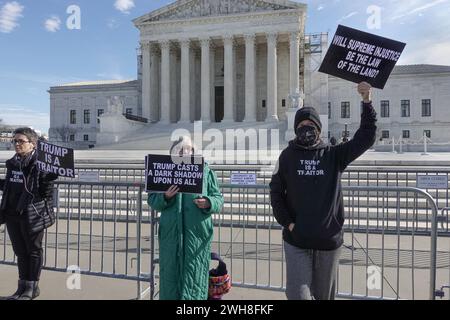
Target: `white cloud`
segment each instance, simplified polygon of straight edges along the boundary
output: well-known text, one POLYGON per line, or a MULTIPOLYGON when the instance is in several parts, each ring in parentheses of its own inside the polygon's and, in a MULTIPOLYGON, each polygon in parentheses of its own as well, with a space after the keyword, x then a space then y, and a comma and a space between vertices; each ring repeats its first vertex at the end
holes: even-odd
POLYGON ((67 77, 57 75, 49 74, 38 74, 26 73, 0 72, 0 79, 18 80, 21 81, 31 82, 42 85, 49 86, 59 85, 65 83, 77 82, 86 80, 82 78, 70 76, 65 76, 67 77))
POLYGON ((59 17, 57 16, 52 16, 52 17, 46 20, 44 24, 45 25, 45 29, 50 32, 55 32, 59 30, 60 30, 61 21, 59 17))
POLYGON ((107 73, 98 73, 96 76, 103 79, 110 80, 124 80, 129 79, 123 75, 119 73, 113 72, 109 72, 107 73))
POLYGON ((398 8, 395 13, 391 16, 391 20, 393 21, 418 13, 422 12, 426 10, 434 7, 441 4, 450 2, 448 1, 450 0, 435 0, 431 2, 418 0, 414 0, 416 1, 408 1, 408 5, 402 3, 402 5, 396 6, 398 8))
POLYGON ((124 13, 128 14, 130 9, 134 8, 135 7, 134 0, 116 0, 114 5, 116 9, 124 13))
POLYGON ((339 18, 339 22, 341 22, 347 19, 349 19, 349 18, 358 14, 359 13, 355 11, 353 12, 352 12, 346 15, 340 19, 339 18))
POLYGON ((18 22, 19 18, 23 17, 22 13, 25 7, 15 1, 11 2, 7 2, 0 10, 0 32, 4 33, 8 33, 12 32, 15 28, 19 26, 18 22))
POLYGON ((5 104, 0 104, 0 117, 5 124, 13 125, 17 125, 30 126, 34 128, 43 132, 47 132, 50 124, 50 117, 49 113, 40 112, 32 109, 31 107, 26 107, 17 105, 5 104))
POLYGON ((450 42, 436 42, 424 41, 426 42, 418 43, 408 48, 408 45, 405 51, 400 60, 399 59, 399 64, 427 64, 446 65, 450 65, 450 42))
POLYGON ((118 23, 114 18, 113 20, 112 18, 108 20, 107 24, 108 28, 113 29, 111 30, 116 29, 120 26, 119 25, 118 23))
POLYGON ((316 9, 319 11, 323 10, 325 7, 322 5, 321 5, 316 9))

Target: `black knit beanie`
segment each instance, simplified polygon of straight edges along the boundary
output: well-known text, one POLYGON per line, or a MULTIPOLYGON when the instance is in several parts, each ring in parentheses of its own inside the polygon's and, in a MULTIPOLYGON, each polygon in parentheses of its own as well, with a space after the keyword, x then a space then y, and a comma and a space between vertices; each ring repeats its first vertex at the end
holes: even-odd
POLYGON ((296 130, 300 122, 304 120, 309 120, 313 122, 317 127, 319 131, 322 131, 322 124, 320 119, 320 115, 318 113, 314 108, 310 107, 305 107, 298 110, 295 116, 294 126, 294 130, 296 130))

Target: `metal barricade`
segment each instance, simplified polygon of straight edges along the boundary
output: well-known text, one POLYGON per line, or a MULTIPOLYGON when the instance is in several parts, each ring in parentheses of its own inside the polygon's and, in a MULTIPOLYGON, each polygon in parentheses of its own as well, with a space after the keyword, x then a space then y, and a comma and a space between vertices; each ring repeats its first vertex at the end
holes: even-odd
MULTIPOLYGON (((152 220, 154 212, 150 211, 143 200, 143 185, 126 183, 88 183, 64 181, 57 181, 55 185, 55 210, 57 219, 54 225, 46 231, 43 242, 44 250, 44 269, 54 271, 67 272, 67 270, 77 270, 82 274, 110 278, 137 281, 137 299, 143 298, 146 293, 154 293, 153 273, 154 267, 154 250, 152 220), (142 291, 142 283, 149 283, 149 289, 142 291)), ((16 261, 10 242, 5 231, 0 237, 0 264, 14 265, 16 261)))
MULTIPOLYGON (((338 296, 344 298, 385 299, 434 299, 437 261, 436 255, 445 256, 445 252, 437 252, 437 207, 433 198, 427 193, 416 188, 402 187, 363 187, 343 187, 346 221, 344 225, 345 235, 345 243, 340 261, 337 284, 338 296), (367 282, 373 280, 373 285, 367 282)), ((222 185, 222 192, 225 198, 225 204, 221 213, 214 215, 215 231, 213 249, 223 256, 229 267, 235 286, 250 288, 283 291, 285 286, 284 250, 280 227, 273 218, 268 186, 250 186, 222 185)), ((449 268, 441 264, 439 268, 449 268)))
POLYGON ((441 210, 441 215, 438 220, 440 225, 440 229, 441 231, 438 235, 438 248, 442 248, 441 250, 447 250, 447 259, 442 259, 442 263, 447 265, 447 270, 443 270, 437 269, 437 275, 436 286, 437 284, 436 292, 436 296, 442 299, 446 297, 450 301, 450 237, 448 236, 449 224, 450 221, 449 218, 450 207, 446 207, 441 210))
MULTIPOLYGON (((346 218, 344 226, 345 240, 338 272, 337 288, 339 297, 373 299, 435 299, 437 278, 440 285, 450 283, 450 256, 446 246, 438 247, 438 208, 433 198, 425 191, 410 187, 344 186, 343 190, 346 218)), ((155 294, 155 277, 157 278, 158 245, 157 240, 158 214, 149 209, 144 198, 144 186, 140 183, 88 183, 61 181, 56 183, 58 200, 55 205, 58 218, 56 224, 47 231, 45 237, 45 269, 66 272, 70 266, 78 266, 83 274, 120 279, 137 281, 137 297, 142 298, 148 293, 152 299, 155 294), (142 290, 142 283, 150 284, 148 289, 142 290)), ((286 281, 283 244, 280 227, 273 217, 268 185, 243 186, 222 184, 221 189, 225 199, 224 209, 213 216, 215 228, 212 249, 221 255, 227 263, 235 286, 271 290, 284 291, 286 281)), ((14 264, 15 260, 10 243, 4 234, 0 234, 0 264, 14 264)), ((440 234, 444 237, 449 236, 444 227, 440 234)))

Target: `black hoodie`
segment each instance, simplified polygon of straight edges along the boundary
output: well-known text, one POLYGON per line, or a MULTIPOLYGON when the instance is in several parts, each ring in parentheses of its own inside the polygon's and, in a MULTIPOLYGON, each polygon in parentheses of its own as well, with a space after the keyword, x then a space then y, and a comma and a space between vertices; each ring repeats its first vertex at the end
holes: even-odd
POLYGON ((374 144, 376 137, 376 113, 371 103, 363 104, 363 110, 360 127, 355 134, 353 139, 348 142, 335 146, 320 143, 316 146, 309 148, 298 145, 295 140, 291 141, 286 149, 280 155, 276 171, 272 177, 270 185, 271 203, 276 220, 283 226, 283 239, 290 244, 304 249, 327 250, 335 250, 343 244, 343 235, 342 228, 344 221, 344 208, 341 187, 341 175, 349 164, 360 156, 374 144), (291 223, 296 223, 291 233, 288 228, 291 223))

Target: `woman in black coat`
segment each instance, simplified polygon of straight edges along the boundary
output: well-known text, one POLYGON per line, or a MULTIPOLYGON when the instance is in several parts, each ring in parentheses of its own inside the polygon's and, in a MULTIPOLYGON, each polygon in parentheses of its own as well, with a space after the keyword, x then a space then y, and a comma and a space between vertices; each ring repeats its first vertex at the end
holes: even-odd
POLYGON ((53 215, 52 196, 53 186, 52 182, 57 176, 39 171, 37 163, 37 155, 36 148, 39 137, 35 131, 29 128, 20 128, 14 131, 13 143, 16 153, 13 158, 6 161, 7 170, 5 179, 0 179, 0 189, 3 193, 0 205, 0 224, 6 223, 7 230, 18 262, 19 279, 17 291, 11 296, 2 298, 9 300, 31 300, 39 296, 40 292, 38 285, 43 262, 42 241, 45 227, 48 227, 48 223, 44 226, 39 217, 53 215), (29 219, 31 216, 38 217, 38 221, 29 219))

